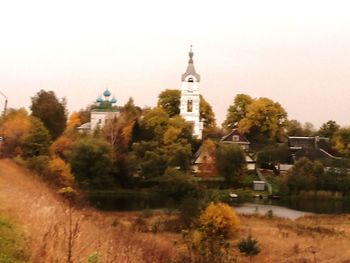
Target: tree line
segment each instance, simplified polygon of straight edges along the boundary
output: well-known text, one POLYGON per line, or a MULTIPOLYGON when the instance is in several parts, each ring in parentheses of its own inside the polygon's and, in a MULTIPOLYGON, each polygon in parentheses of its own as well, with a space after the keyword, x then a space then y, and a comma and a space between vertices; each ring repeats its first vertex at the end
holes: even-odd
MULTIPOLYGON (((186 174, 190 172, 193 158, 202 142, 192 136, 192 126, 179 115, 180 91, 167 89, 160 93, 157 106, 153 108, 141 108, 135 105, 131 97, 124 106, 118 106, 119 115, 91 133, 79 133, 77 127, 90 120, 90 111, 96 106, 90 105, 68 116, 65 99, 58 99, 54 92, 41 90, 31 98, 30 114, 24 109, 10 109, 6 115, 1 118, 0 134, 5 138, 0 152, 7 156, 17 156, 31 168, 44 175, 57 185, 64 186, 75 184, 83 188, 129 187, 134 185, 135 181, 148 181, 175 173, 171 170, 186 174)), ((222 129, 217 127, 214 113, 209 103, 201 95, 200 102, 200 115, 204 122, 204 138, 212 138, 213 142, 203 143, 209 147, 218 147, 215 157, 217 161, 216 170, 232 184, 240 183, 244 168, 244 155, 240 149, 215 144, 215 140, 231 129, 236 128, 250 140, 254 148, 259 150, 286 141, 287 136, 312 136, 316 135, 329 137, 337 154, 346 157, 350 156, 350 129, 341 127, 334 121, 327 122, 317 131, 309 124, 301 125, 297 120, 288 120, 286 112, 280 104, 267 98, 253 98, 244 94, 238 94, 229 108, 222 129)))

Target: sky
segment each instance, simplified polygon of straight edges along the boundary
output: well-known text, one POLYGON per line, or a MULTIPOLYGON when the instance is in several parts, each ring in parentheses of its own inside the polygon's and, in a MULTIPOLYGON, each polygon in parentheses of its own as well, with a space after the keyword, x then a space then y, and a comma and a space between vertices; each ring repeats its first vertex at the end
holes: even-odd
MULTIPOLYGON (((181 0, 115 1, 63 0, 58 1, 13 0, 0 2, 0 91, 8 97, 10 108, 30 107, 31 99, 40 89, 53 90, 58 97, 67 99, 70 113, 91 104, 107 87, 116 97, 119 105, 124 105, 130 96, 138 106, 155 106, 160 92, 166 89, 181 89, 181 74, 185 72, 187 66, 189 46, 193 45, 195 68, 201 76, 200 91, 212 106, 219 125, 224 119, 228 108, 236 94, 243 93, 255 97, 266 97, 280 103, 288 113, 289 118, 312 123, 317 127, 329 120, 334 120, 343 126, 350 126, 350 1, 283 0, 199 1, 181 0)), ((0 108, 5 100, 0 96, 0 108)))

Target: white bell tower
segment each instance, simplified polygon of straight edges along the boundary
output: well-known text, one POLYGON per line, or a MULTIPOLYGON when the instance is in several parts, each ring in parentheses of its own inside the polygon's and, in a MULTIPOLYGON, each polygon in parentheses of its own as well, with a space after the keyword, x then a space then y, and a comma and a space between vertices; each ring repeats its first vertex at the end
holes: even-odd
POLYGON ((186 72, 182 76, 181 94, 180 111, 180 115, 187 121, 193 123, 193 133, 198 139, 202 138, 203 127, 203 123, 200 118, 200 94, 199 89, 200 75, 196 73, 193 63, 193 57, 192 44, 189 54, 189 59, 187 68, 186 72))

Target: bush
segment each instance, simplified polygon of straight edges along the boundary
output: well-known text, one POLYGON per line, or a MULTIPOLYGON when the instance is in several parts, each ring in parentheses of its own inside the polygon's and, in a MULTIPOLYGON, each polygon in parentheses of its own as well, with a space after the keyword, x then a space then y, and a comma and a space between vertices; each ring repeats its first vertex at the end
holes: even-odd
POLYGON ((197 191, 197 187, 195 183, 190 176, 173 168, 168 168, 165 172, 165 174, 161 181, 159 186, 161 190, 164 194, 177 200, 180 200, 189 195, 193 196, 195 195, 197 191))
POLYGON ((43 176, 47 175, 48 171, 48 167, 50 160, 49 156, 43 155, 38 155, 40 156, 32 157, 26 160, 26 164, 27 168, 37 173, 42 176, 43 176))
POLYGON ((223 203, 219 203, 215 204, 211 202, 207 207, 201 214, 198 221, 200 227, 206 231, 208 231, 215 235, 221 235, 227 238, 233 235, 237 231, 237 227, 239 223, 238 217, 231 206, 223 203))
POLYGON ((74 181, 74 179, 72 175, 70 170, 70 166, 61 159, 57 157, 54 157, 49 163, 48 172, 48 176, 50 181, 54 184, 60 187, 65 187, 72 186, 74 181))
POLYGON ((259 242, 255 239, 249 234, 247 238, 244 238, 239 241, 238 245, 237 245, 241 253, 244 253, 245 255, 250 257, 250 262, 252 258, 252 257, 260 253, 261 250, 260 249, 258 243, 259 242))
POLYGON ((231 207, 226 204, 221 203, 213 204, 215 203, 210 203, 205 210, 201 213, 196 226, 192 229, 183 232, 183 239, 188 249, 189 253, 188 257, 190 262, 201 262, 205 263, 218 262, 232 262, 232 258, 230 252, 230 243, 228 239, 236 232, 238 223, 238 218, 231 207))

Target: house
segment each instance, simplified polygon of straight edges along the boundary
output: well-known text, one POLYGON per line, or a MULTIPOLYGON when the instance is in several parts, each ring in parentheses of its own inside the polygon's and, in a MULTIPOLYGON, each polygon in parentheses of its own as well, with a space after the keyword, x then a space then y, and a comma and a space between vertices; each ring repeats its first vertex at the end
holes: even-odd
POLYGON ((90 114, 90 122, 85 123, 78 127, 78 130, 82 132, 91 132, 95 130, 97 128, 101 128, 110 120, 114 118, 118 117, 119 113, 117 107, 113 105, 115 105, 117 101, 114 96, 111 99, 111 95, 110 90, 106 89, 103 94, 103 99, 100 95, 96 100, 95 105, 91 111, 90 114))
POLYGON ((192 172, 196 175, 204 177, 214 176, 216 175, 215 170, 215 153, 216 147, 214 143, 210 140, 205 140, 202 144, 196 153, 192 167, 192 172))
POLYGON ((240 133, 239 133, 238 129, 234 128, 230 133, 222 137, 220 141, 222 143, 233 143, 239 145, 243 150, 247 152, 249 151, 250 143, 246 137, 240 133))
POLYGON ((311 160, 324 159, 341 159, 341 158, 333 156, 329 138, 321 137, 317 136, 311 137, 303 137, 289 136, 288 139, 288 145, 294 160, 302 157, 306 157, 311 160))
POLYGON ((240 146, 245 153, 247 168, 250 171, 254 171, 256 168, 256 161, 254 160, 254 156, 250 151, 250 143, 248 139, 235 128, 229 133, 221 138, 220 143, 232 144, 236 144, 240 146))

